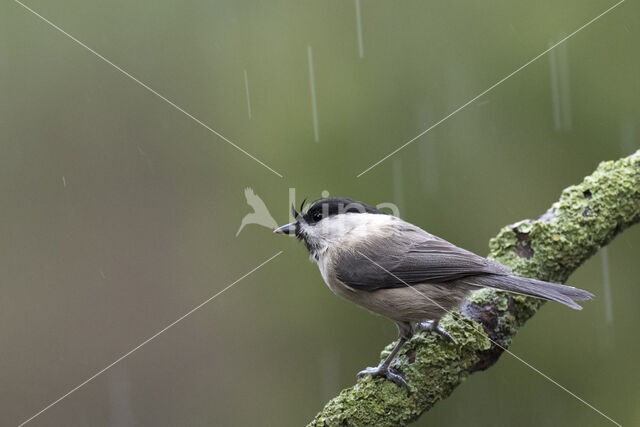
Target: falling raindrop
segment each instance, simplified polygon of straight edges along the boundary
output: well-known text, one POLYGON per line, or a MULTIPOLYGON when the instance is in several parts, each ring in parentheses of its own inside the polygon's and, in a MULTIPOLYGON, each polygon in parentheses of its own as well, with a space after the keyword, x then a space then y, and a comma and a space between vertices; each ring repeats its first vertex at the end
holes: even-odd
POLYGON ((439 186, 438 162, 437 155, 437 144, 424 143, 419 145, 419 149, 420 169, 419 169, 422 187, 429 195, 434 195, 437 193, 439 186))
POLYGON ((315 80, 314 73, 313 58, 312 47, 309 45, 307 50, 308 56, 308 63, 309 71, 310 87, 311 99, 312 115, 314 134, 314 139, 317 143, 319 141, 318 118, 318 114, 316 98, 315 80))
POLYGON ((634 152, 637 148, 636 136, 636 132, 634 123, 629 120, 621 122, 620 129, 620 148, 623 155, 628 155, 634 152))
MULTIPOLYGON (((428 195, 432 196, 436 194, 439 188, 439 177, 438 168, 437 145, 430 140, 430 136, 426 136, 424 141, 418 145, 419 169, 420 182, 422 187, 428 195)), ((417 107, 418 113, 416 119, 419 124, 427 121, 431 121, 433 116, 431 105, 422 104, 417 107)))
POLYGON ((109 400, 109 413, 110 425, 119 426, 132 426, 137 424, 134 415, 132 403, 132 399, 131 382, 126 369, 121 366, 117 369, 112 370, 108 375, 107 383, 109 400))
POLYGON ((359 57, 362 59, 364 56, 363 47, 362 26, 361 21, 360 2, 359 0, 355 0, 356 18, 356 25, 357 33, 358 47, 359 57))
POLYGON ((66 181, 66 177, 64 176, 62 176, 62 179, 63 187, 67 188, 66 187, 67 183, 66 181))
POLYGON ((138 151, 140 156, 145 158, 146 160, 147 166, 150 172, 153 174, 153 166, 152 161, 147 155, 145 151, 138 145, 137 148, 138 151))
MULTIPOLYGON (((550 51, 549 56, 550 71, 554 124, 556 130, 562 130, 566 131, 570 130, 572 126, 570 93, 568 51, 566 43, 562 43, 550 51)), ((549 46, 553 46, 554 42, 549 42, 549 46)))
POLYGON ((252 118, 252 114, 250 97, 249 86, 247 70, 245 68, 244 73, 244 78, 246 97, 249 120, 250 119, 252 118))
POLYGON ((602 272, 602 305, 604 313, 599 315, 596 328, 599 353, 604 356, 609 354, 615 346, 615 330, 613 326, 613 308, 611 291, 609 259, 607 246, 600 250, 600 256, 602 272))
POLYGON ((323 348, 319 361, 320 363, 320 367, 319 372, 321 373, 320 377, 322 386, 322 400, 328 400, 340 389, 339 372, 340 372, 339 359, 335 351, 333 351, 323 348))
POLYGON ((601 254, 602 271, 603 279, 603 301, 605 309, 605 321, 607 325, 613 325, 613 312, 611 292, 610 271, 609 264, 608 251, 607 247, 603 247, 600 252, 601 254))

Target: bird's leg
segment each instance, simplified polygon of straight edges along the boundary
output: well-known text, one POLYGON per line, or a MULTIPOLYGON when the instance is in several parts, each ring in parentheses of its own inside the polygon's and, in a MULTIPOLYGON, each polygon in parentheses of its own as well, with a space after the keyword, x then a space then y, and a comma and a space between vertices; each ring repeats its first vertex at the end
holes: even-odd
POLYGON ((439 319, 437 320, 431 320, 422 322, 415 324, 414 329, 416 331, 429 331, 434 332, 446 339, 454 343, 455 345, 456 341, 453 336, 444 329, 439 325, 439 319))
POLYGON ((373 376, 383 376, 400 386, 404 387, 409 390, 408 384, 403 376, 390 371, 390 365, 401 348, 411 337, 413 333, 409 323, 402 322, 397 324, 399 332, 399 338, 398 342, 389 354, 379 366, 375 367, 368 367, 364 370, 359 372, 358 376, 369 374, 373 376))

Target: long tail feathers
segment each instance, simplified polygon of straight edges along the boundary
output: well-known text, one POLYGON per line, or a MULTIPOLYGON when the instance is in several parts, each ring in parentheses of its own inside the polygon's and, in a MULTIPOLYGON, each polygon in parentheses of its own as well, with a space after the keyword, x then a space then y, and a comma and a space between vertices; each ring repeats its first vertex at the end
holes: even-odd
POLYGON ((510 292, 558 302, 574 309, 580 310, 583 308, 574 301, 579 301, 590 300, 594 295, 583 290, 569 286, 537 280, 525 277, 502 275, 487 275, 473 277, 473 284, 477 286, 488 287, 503 290, 510 292))

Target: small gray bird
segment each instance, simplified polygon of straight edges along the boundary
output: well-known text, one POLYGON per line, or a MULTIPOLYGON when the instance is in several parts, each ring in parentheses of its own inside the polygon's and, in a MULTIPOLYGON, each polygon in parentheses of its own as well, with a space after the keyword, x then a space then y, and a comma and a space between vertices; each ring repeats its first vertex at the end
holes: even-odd
POLYGON ((439 320, 446 314, 457 308, 471 291, 484 287, 488 287, 561 303, 575 309, 582 309, 576 302, 591 299, 592 293, 572 287, 513 275, 508 267, 460 248, 405 221, 358 201, 342 198, 328 198, 315 201, 303 212, 304 201, 298 213, 292 205, 292 214, 296 221, 275 229, 274 233, 294 235, 305 243, 311 258, 318 265, 324 281, 335 294, 395 321, 399 331, 399 341, 386 359, 377 367, 369 367, 357 375, 383 376, 401 386, 408 387, 404 377, 390 371, 390 364, 402 346, 418 330, 431 330, 454 342, 452 336, 439 325, 439 320))

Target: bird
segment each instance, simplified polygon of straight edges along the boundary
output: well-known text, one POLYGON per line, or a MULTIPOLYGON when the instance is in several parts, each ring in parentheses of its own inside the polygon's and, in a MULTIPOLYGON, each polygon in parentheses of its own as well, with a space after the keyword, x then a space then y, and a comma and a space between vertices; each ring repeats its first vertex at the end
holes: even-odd
POLYGON ((241 224, 236 234, 236 238, 240 234, 241 230, 248 224, 257 224, 273 229, 277 228, 277 223, 270 214, 265 204, 261 198, 255 194, 252 188, 246 187, 244 192, 247 203, 253 208, 254 212, 248 214, 243 217, 241 224))
POLYGON ((589 292, 573 287, 515 275, 509 267, 461 248, 408 222, 357 200, 333 197, 316 200, 303 212, 304 200, 298 211, 291 205, 291 213, 295 221, 275 229, 275 233, 294 236, 305 244, 311 260, 317 264, 324 281, 333 293, 374 313, 388 318, 397 324, 398 341, 388 356, 376 367, 369 367, 357 374, 384 377, 398 385, 409 389, 406 379, 400 374, 391 371, 390 366, 403 345, 418 331, 432 331, 455 343, 454 337, 439 324, 441 318, 457 308, 472 291, 482 288, 490 288, 558 302, 576 310, 583 308, 575 302, 593 298, 589 292))

